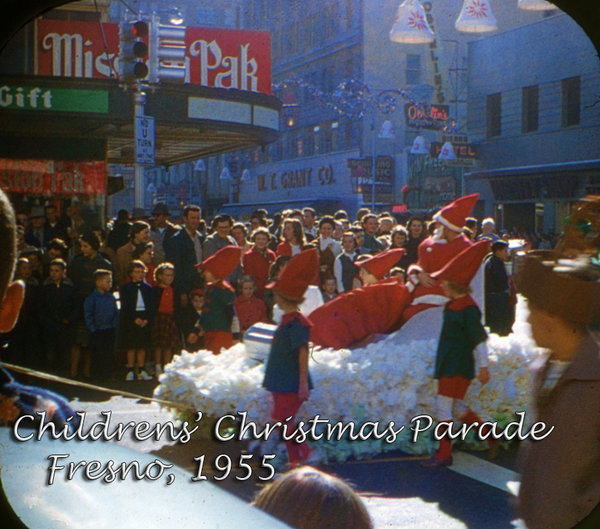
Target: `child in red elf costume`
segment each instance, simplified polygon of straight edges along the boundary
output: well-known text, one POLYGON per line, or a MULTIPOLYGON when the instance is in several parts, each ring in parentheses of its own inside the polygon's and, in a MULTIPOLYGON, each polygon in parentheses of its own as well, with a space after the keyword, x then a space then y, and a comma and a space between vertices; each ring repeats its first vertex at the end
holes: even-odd
POLYGON ((466 218, 470 213, 478 198, 478 193, 459 198, 444 207, 433 216, 439 226, 434 235, 423 241, 418 248, 419 261, 410 267, 407 274, 408 280, 405 286, 397 278, 377 282, 377 304, 371 303, 374 292, 365 287, 340 296, 311 313, 311 317, 315 324, 312 336, 315 344, 328 347, 341 348, 363 343, 369 334, 376 334, 390 332, 397 329, 410 318, 426 308, 443 305, 447 300, 438 281, 430 277, 432 273, 442 268, 446 263, 460 252, 473 244, 463 234, 462 229, 466 218), (365 320, 364 325, 360 323, 361 319, 365 320))
MULTIPOLYGON (((309 391, 313 387, 308 368, 308 348, 312 323, 297 309, 303 300, 305 291, 314 277, 319 262, 317 250, 309 249, 302 252, 291 259, 276 281, 266 287, 273 289, 275 301, 283 311, 282 321, 275 332, 265 370, 264 387, 271 392, 273 399, 272 419, 278 421, 293 429, 295 425, 295 416, 303 402, 309 398, 309 391), (291 422, 285 420, 292 416, 291 422)), ((286 445, 290 465, 295 466, 308 459, 311 453, 310 447, 304 443, 298 443, 294 440, 287 440, 286 445)))
POLYGON ((315 322, 312 335, 313 343, 338 348, 346 347, 350 344, 356 345, 373 334, 384 332, 394 325, 398 317, 397 305, 406 306, 410 300, 409 292, 398 278, 383 278, 404 254, 405 249, 392 249, 360 262, 355 263, 359 268, 359 276, 363 284, 363 287, 342 293, 334 299, 311 313, 311 321, 315 322))
POLYGON ((204 330, 204 340, 205 348, 211 351, 216 355, 220 353, 222 348, 230 348, 233 344, 233 335, 231 331, 231 326, 233 315, 233 304, 235 300, 235 290, 224 278, 230 275, 240 262, 242 251, 240 247, 230 245, 221 249, 201 263, 197 268, 203 271, 206 287, 204 293, 204 305, 202 309, 201 325, 204 330))
MULTIPOLYGON (((463 401, 471 381, 475 375, 475 353, 479 367, 477 378, 481 384, 486 384, 490 378, 487 355, 487 334, 481 322, 481 312, 470 294, 471 290, 469 285, 489 250, 489 241, 480 241, 459 253, 440 270, 430 275, 433 280, 441 280, 441 286, 445 294, 450 300, 445 306, 441 331, 437 351, 434 376, 439 381, 436 399, 436 415, 439 423, 447 423, 448 432, 452 427, 453 415, 460 421, 468 425, 483 422, 463 401)), ((452 464, 452 441, 447 434, 440 441, 438 449, 431 459, 422 464, 427 467, 448 466, 452 464)), ((494 455, 497 445, 495 441, 488 439, 490 446, 490 458, 494 455)))

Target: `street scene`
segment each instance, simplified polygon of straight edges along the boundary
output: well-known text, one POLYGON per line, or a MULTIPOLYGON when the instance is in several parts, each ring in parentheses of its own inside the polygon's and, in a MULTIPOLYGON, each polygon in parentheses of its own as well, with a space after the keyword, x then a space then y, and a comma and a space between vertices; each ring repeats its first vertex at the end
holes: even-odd
POLYGON ((600 528, 600 75, 597 34, 588 29, 598 10, 542 0, 323 0, 313 5, 293 0, 215 1, 85 0, 25 10, 1 42, 0 63, 0 446, 1 507, 9 527, 271 527, 368 529, 397 528, 600 528))

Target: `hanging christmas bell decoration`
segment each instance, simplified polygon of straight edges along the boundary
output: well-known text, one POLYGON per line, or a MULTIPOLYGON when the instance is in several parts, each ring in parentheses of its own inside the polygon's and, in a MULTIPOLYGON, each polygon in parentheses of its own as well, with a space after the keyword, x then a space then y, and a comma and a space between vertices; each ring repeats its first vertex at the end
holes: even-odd
POLYGON ((421 135, 418 135, 415 139, 411 148, 410 153, 413 154, 428 154, 429 150, 427 147, 425 138, 421 135))
POLYGON ((498 29, 497 23, 490 6, 489 0, 464 0, 460 14, 455 24, 455 28, 459 31, 465 32, 478 33, 493 31, 498 29))
POLYGON ((423 7, 418 0, 404 0, 398 8, 395 21, 390 33, 390 38, 393 42, 402 43, 430 43, 435 40, 435 36, 427 21, 425 12, 423 7))
POLYGON ((543 0, 519 0, 518 5, 520 9, 536 11, 553 10, 558 9, 558 7, 550 2, 543 0))
POLYGON ((444 161, 452 161, 456 160, 456 156, 452 144, 449 142, 445 142, 442 147, 439 155, 437 159, 444 161))

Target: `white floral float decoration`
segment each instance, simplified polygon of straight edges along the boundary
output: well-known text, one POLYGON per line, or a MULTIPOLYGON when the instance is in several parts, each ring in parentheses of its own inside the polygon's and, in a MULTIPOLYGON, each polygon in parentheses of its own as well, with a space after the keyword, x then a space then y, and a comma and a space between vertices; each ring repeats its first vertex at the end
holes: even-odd
MULTIPOLYGON (((314 348, 310 362, 310 371, 315 387, 308 401, 303 404, 297 419, 306 421, 318 415, 332 423, 353 421, 358 424, 373 421, 385 425, 391 421, 398 425, 407 425, 393 444, 372 438, 365 441, 332 440, 311 442, 322 461, 343 461, 351 457, 361 458, 399 449, 410 454, 423 454, 432 451, 432 436, 421 436, 416 443, 411 441, 410 420, 421 414, 434 415, 435 382, 432 377, 442 309, 431 309, 425 312, 434 311, 407 332, 403 329, 363 348, 338 350, 314 348)), ((265 366, 249 356, 243 344, 238 344, 216 356, 206 350, 195 353, 182 352, 166 367, 154 397, 184 404, 215 418, 246 411, 248 419, 262 425, 269 423, 272 402, 269 394, 262 386, 265 366)), ((515 332, 507 337, 492 335, 488 338, 491 381, 483 387, 474 379, 467 395, 468 404, 486 421, 496 421, 500 425, 514 419, 515 412, 526 410, 530 394, 529 363, 544 352, 533 343, 525 320, 527 313, 524 301, 519 299, 515 332)), ((273 453, 281 448, 276 435, 265 441, 250 442, 250 448, 264 453, 273 453)), ((468 437, 467 444, 473 448, 483 448, 486 444, 468 437)))

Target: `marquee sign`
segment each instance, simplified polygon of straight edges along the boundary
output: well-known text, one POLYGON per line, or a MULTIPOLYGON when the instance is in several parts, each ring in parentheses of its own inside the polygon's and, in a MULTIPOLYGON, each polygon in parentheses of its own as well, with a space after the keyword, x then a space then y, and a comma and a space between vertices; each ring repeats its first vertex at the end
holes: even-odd
POLYGON ((447 122, 449 118, 449 109, 448 105, 418 105, 408 102, 405 106, 405 115, 407 127, 432 130, 442 130, 447 126, 447 122))
MULTIPOLYGON (((186 83, 217 88, 236 89, 271 94, 271 80, 270 33, 257 31, 188 27, 186 31, 186 83)), ((104 23, 76 21, 38 20, 38 40, 36 46, 36 75, 105 79, 118 78, 119 29, 118 23, 104 23)))
POLYGON ((87 162, 44 160, 21 160, 0 158, 0 187, 4 192, 13 193, 59 195, 104 194, 106 190, 107 173, 106 168, 106 163, 97 161, 87 162))

